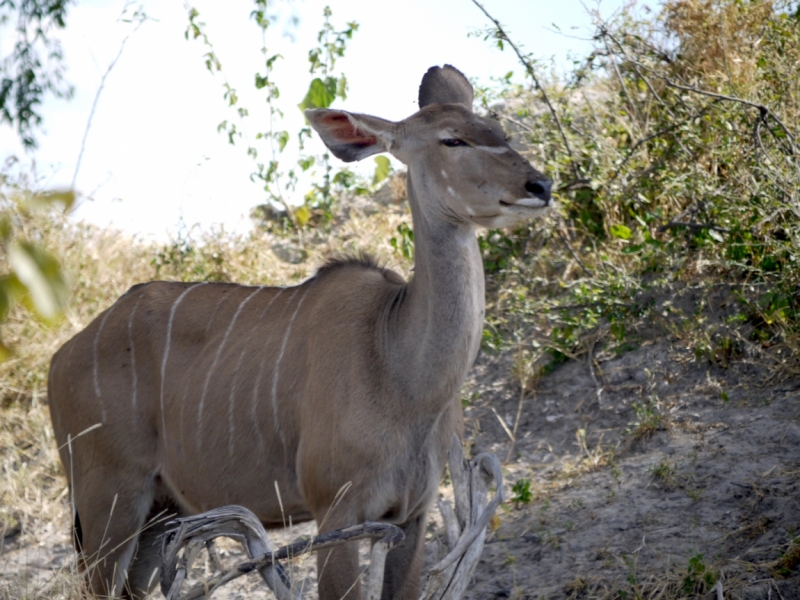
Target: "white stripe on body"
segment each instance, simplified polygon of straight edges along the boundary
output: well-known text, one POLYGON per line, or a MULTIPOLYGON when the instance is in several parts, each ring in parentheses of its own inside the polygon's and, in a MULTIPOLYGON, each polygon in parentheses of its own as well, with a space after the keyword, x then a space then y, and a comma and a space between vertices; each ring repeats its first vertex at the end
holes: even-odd
POLYGON ((136 410, 138 379, 136 370, 135 353, 135 349, 132 328, 134 318, 140 301, 144 293, 144 289, 135 303, 128 322, 128 338, 130 350, 130 360, 132 376, 132 409, 136 410))
POLYGON ((101 422, 105 423, 107 415, 104 403, 102 399, 99 383, 98 365, 99 363, 99 352, 98 348, 100 336, 103 330, 108 317, 116 307, 119 302, 115 302, 105 313, 101 321, 94 339, 93 346, 93 380, 94 388, 101 412, 101 422))
POLYGON ((228 400, 228 420, 229 438, 228 443, 229 457, 232 458, 234 453, 234 400, 236 388, 237 378, 244 356, 248 348, 246 345, 240 354, 238 361, 234 369, 230 392, 228 400))
POLYGON ((204 333, 206 337, 208 336, 215 317, 221 305, 229 298, 228 294, 223 293, 215 305, 212 311, 210 316, 204 333))
MULTIPOLYGON (((180 436, 181 444, 184 444, 185 437, 184 432, 185 417, 184 419, 186 401, 189 391, 189 386, 184 386, 184 392, 181 398, 180 415, 179 419, 180 423, 180 436)), ((266 313, 272 304, 283 292, 285 288, 280 288, 277 293, 269 301, 259 317, 258 322, 260 323, 263 319, 266 313)), ((263 447, 263 438, 260 429, 256 426, 255 428, 259 438, 260 447, 263 447)), ((253 420, 255 423, 255 409, 253 409, 253 420)), ((259 331, 259 328, 254 328, 254 331, 259 331)), ((237 364, 237 369, 240 367, 237 364)), ((240 361, 242 360, 240 356, 240 361)))
MULTIPOLYGON (((263 435, 259 426, 257 418, 258 396, 258 392, 267 357, 266 350, 262 352, 262 358, 255 384, 251 409, 251 415, 255 430, 259 443, 259 449, 263 451, 264 442, 263 435)), ((277 294, 271 299, 262 312, 259 318, 259 323, 263 320, 274 301, 285 292, 287 288, 281 288, 277 294)), ((268 328, 267 338, 264 342, 264 347, 267 348, 267 342, 271 337, 272 329, 268 328)), ((290 302, 297 290, 296 288, 289 300, 290 302)), ((281 314, 286 311, 284 306, 284 310, 281 314)), ((259 452, 258 457, 262 456, 259 452)))
POLYGON ((294 321, 301 307, 308 292, 313 284, 313 280, 301 297, 295 310, 290 320, 286 330, 278 358, 276 362, 274 371, 271 397, 273 413, 273 417, 275 422, 276 431, 280 437, 284 450, 286 455, 286 446, 284 436, 279 426, 277 402, 277 392, 279 377, 279 370, 282 359, 284 355, 292 327, 294 321))
POLYGON ((171 338, 171 332, 175 314, 177 307, 188 293, 199 286, 206 285, 208 282, 200 282, 192 285, 183 291, 173 304, 171 308, 168 324, 167 335, 164 354, 162 362, 161 373, 160 405, 162 422, 162 435, 164 440, 165 450, 167 446, 167 440, 165 419, 164 410, 164 384, 166 368, 170 348, 171 338))
POLYGON ((198 449, 201 450, 202 440, 202 417, 206 395, 211 377, 229 336, 234 327, 236 322, 244 307, 256 294, 267 288, 263 287, 259 287, 247 296, 238 306, 218 348, 213 361, 206 375, 206 378, 198 407, 197 427, 196 434, 198 449))

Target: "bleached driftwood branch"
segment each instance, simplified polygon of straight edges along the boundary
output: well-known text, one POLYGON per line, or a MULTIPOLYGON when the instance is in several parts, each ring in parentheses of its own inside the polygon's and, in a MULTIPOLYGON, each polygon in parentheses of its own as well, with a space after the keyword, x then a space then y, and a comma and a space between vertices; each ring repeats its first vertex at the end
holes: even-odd
POLYGON ((372 549, 369 582, 369 598, 380 598, 385 560, 389 550, 404 540, 402 530, 391 524, 369 522, 320 535, 312 540, 298 542, 273 550, 263 526, 251 511, 243 507, 234 505, 219 508, 194 516, 176 520, 180 525, 163 536, 162 543, 162 564, 161 589, 167 600, 190 600, 211 595, 218 587, 257 569, 278 600, 302 600, 303 596, 292 586, 288 576, 280 561, 307 553, 362 539, 377 539, 372 549), (180 595, 181 588, 194 561, 204 547, 216 537, 228 537, 240 542, 251 560, 245 561, 180 595), (377 595, 371 592, 377 586, 377 595), (183 555, 178 554, 183 547, 183 555))
POLYGON ((450 552, 429 570, 421 600, 458 600, 462 598, 482 551, 488 523, 497 508, 504 500, 501 466, 496 456, 490 453, 482 453, 469 461, 465 460, 461 443, 454 434, 449 457, 449 468, 454 492, 455 510, 447 500, 440 500, 439 505, 445 528, 445 539, 450 552), (489 487, 493 480, 496 484, 496 493, 488 505, 486 501, 489 487))
MULTIPOLYGON (((166 533, 162 539, 162 563, 161 588, 167 600, 191 600, 210 595, 221 586, 256 569, 278 600, 303 600, 302 594, 294 588, 280 560, 362 539, 376 539, 372 548, 365 592, 366 600, 379 600, 381 596, 385 563, 388 552, 405 539, 401 529, 391 524, 370 522, 321 535, 312 540, 297 542, 274 550, 262 525, 251 511, 239 506, 226 506, 199 515, 178 519, 176 528, 166 533), (229 570, 218 574, 181 595, 181 589, 195 559, 217 537, 230 537, 243 544, 249 559, 229 570)), ((460 441, 453 435, 449 464, 454 491, 455 510, 446 499, 439 502, 445 526, 446 544, 451 552, 430 569, 422 596, 422 600, 460 600, 481 554, 488 522, 503 499, 502 475, 499 462, 493 454, 481 454, 470 461, 465 460, 460 441), (488 488, 493 479, 498 489, 490 503, 486 503, 488 488)))

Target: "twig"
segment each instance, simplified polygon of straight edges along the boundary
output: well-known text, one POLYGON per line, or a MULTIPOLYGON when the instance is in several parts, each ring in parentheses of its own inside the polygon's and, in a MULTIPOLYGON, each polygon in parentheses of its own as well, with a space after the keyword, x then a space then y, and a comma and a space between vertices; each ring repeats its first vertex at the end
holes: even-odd
POLYGON ((592 189, 591 182, 593 180, 584 178, 585 179, 573 179, 564 183, 559 187, 557 191, 560 192, 571 191, 583 189, 592 189))
POLYGON ((608 45, 608 38, 612 37, 609 35, 602 35, 607 52, 607 57, 613 67, 613 70, 618 80, 621 89, 627 102, 630 113, 639 129, 641 132, 642 126, 641 119, 625 84, 625 81, 616 62, 614 53, 611 50, 608 45))
MULTIPOLYGON (((650 67, 631 58, 626 55, 625 58, 628 62, 649 72, 654 76, 662 80, 670 87, 684 91, 694 93, 721 100, 739 103, 759 110, 761 118, 765 120, 769 116, 780 127, 787 137, 792 143, 791 150, 792 156, 796 155, 798 142, 795 136, 777 116, 774 112, 769 109, 766 105, 737 97, 704 90, 693 86, 677 83, 668 77, 656 71, 650 67)), ((609 33, 604 30, 602 35, 611 37, 609 33)))
MULTIPOLYGON (((638 77, 643 81, 654 98, 663 106, 670 116, 674 118, 674 114, 667 103, 663 101, 656 91, 652 86, 647 78, 643 76, 638 65, 634 65, 634 69, 638 77)), ((618 48, 625 59, 628 58, 623 45, 619 42, 615 36, 611 34, 604 25, 601 25, 600 34, 602 37, 610 39, 618 48)), ((610 57, 614 56, 606 42, 605 45, 610 57)), ((624 87, 624 83, 621 82, 626 95, 628 95, 627 89, 624 87)), ((630 101, 630 96, 627 97, 630 101)))
POLYGON ((609 178, 603 185, 607 186, 615 180, 621 172, 623 168, 630 160, 633 156, 636 150, 643 144, 654 139, 659 138, 678 128, 682 125, 686 123, 702 116, 719 100, 715 100, 687 117, 678 122, 672 124, 650 135, 640 139, 631 147, 626 155, 609 178))
POLYGON ((739 103, 759 110, 761 118, 765 120, 767 116, 773 119, 776 123, 783 131, 792 143, 791 149, 792 155, 796 155, 796 148, 798 143, 796 138, 777 116, 765 105, 740 98, 734 96, 730 96, 704 90, 691 86, 687 86, 675 83, 665 76, 655 73, 655 75, 663 80, 671 87, 685 91, 691 92, 722 100, 739 103))
POLYGON ((698 230, 710 230, 722 233, 730 233, 730 230, 713 224, 709 224, 689 222, 678 222, 672 221, 659 227, 658 231, 661 232, 665 231, 669 229, 684 227, 689 229, 698 230))
POLYGON ((599 383, 595 373, 594 364, 593 351, 595 344, 595 340, 588 346, 587 359, 588 365, 591 377, 594 383, 596 390, 596 396, 598 407, 602 409, 602 397, 603 387, 599 383))
POLYGON ((593 276, 592 274, 586 267, 577 255, 564 235, 557 226, 555 230, 557 234, 561 240, 565 245, 573 258, 578 264, 581 268, 586 276, 590 278, 593 276))
POLYGON ((535 132, 534 128, 503 113, 502 118, 521 128, 522 128, 531 133, 535 132))
POLYGON ((517 432, 520 420, 523 405, 526 394, 526 390, 524 384, 521 384, 519 402, 516 417, 514 423, 513 431, 511 433, 511 443, 503 464, 508 464, 515 446, 517 432))
POLYGON ((490 407, 490 410, 494 413, 498 420, 501 426, 513 444, 514 439, 514 435, 507 425, 499 415, 494 407, 490 407))
POLYGON ((575 160, 573 153, 567 138, 561 121, 544 88, 540 83, 533 66, 513 41, 509 37, 498 20, 493 17, 477 0, 472 0, 475 5, 484 13, 486 17, 494 23, 497 30, 497 34, 499 38, 507 42, 512 48, 532 79, 536 88, 541 92, 543 99, 555 121, 570 159, 571 165, 575 179, 582 179, 579 166, 575 160))
MULTIPOLYGON (((128 40, 141 26, 147 20, 147 16, 143 13, 136 11, 133 16, 137 20, 135 28, 122 39, 118 53, 108 66, 101 78, 100 84, 96 93, 86 125, 79 152, 70 188, 75 189, 76 182, 89 133, 95 112, 98 105, 100 96, 104 88, 106 80, 122 55, 123 51, 128 40)), ((126 4, 122 14, 127 10, 129 4, 126 4)))

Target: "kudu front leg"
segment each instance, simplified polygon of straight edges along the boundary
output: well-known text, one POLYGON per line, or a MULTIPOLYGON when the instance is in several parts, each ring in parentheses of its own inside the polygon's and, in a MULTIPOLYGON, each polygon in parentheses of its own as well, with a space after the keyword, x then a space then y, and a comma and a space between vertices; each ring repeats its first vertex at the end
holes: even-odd
POLYGON ((387 555, 381 600, 418 600, 421 586, 421 574, 424 556, 424 528, 426 520, 426 512, 400 526, 405 535, 404 543, 390 551, 387 555))
MULTIPOLYGON (((358 542, 351 542, 330 549, 317 552, 317 571, 319 600, 360 600, 361 596, 360 583, 360 575, 358 551, 358 542)), ((327 533, 359 523, 354 518, 341 516, 337 518, 331 514, 327 514, 324 519, 316 521, 323 524, 319 527, 319 534, 327 533)))

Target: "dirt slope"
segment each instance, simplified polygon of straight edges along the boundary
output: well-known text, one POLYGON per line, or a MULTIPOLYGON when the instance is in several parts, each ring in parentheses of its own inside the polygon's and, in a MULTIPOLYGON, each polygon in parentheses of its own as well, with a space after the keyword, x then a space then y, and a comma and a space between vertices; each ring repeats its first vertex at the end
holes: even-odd
MULTIPOLYGON (((510 597, 661 597, 682 597, 686 591, 707 590, 720 578, 726 598, 800 598, 799 547, 794 542, 794 565, 780 578, 778 563, 793 537, 800 535, 800 393, 797 384, 767 390, 748 384, 750 366, 737 363, 725 369, 697 362, 694 357, 662 340, 602 363, 600 403, 587 362, 570 361, 542 380, 532 397, 524 401, 517 442, 508 469, 509 486, 523 477, 531 479, 532 501, 501 514, 502 524, 487 545, 469 598, 510 597), (575 434, 578 430, 586 431, 584 447, 575 434)), ((491 406, 513 425, 519 399, 513 388, 494 389, 478 374, 472 384, 481 391, 481 403, 466 411, 476 431, 473 451, 491 449, 504 458, 510 442, 491 406)), ((477 372, 498 371, 498 359, 483 359, 477 372)))

